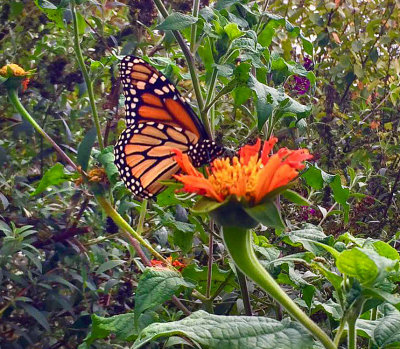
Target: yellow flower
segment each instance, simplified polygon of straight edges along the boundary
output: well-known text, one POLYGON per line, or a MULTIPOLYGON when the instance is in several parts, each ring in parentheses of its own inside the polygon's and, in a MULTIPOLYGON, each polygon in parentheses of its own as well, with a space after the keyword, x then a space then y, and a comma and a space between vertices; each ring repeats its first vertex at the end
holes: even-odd
POLYGON ((298 171, 304 168, 304 161, 312 158, 307 149, 290 150, 286 148, 279 149, 277 153, 271 155, 271 150, 279 139, 272 137, 261 147, 261 142, 259 138, 255 145, 247 145, 240 149, 239 155, 232 158, 215 159, 211 164, 211 168, 207 168, 208 178, 204 177, 202 173, 198 172, 191 163, 188 156, 177 149, 173 150, 176 154, 175 158, 185 174, 181 174, 175 175, 175 178, 184 184, 183 191, 195 193, 214 199, 219 202, 223 202, 228 196, 234 195, 239 199, 243 198, 252 205, 259 203, 266 195, 279 188, 285 186, 298 175, 298 171))

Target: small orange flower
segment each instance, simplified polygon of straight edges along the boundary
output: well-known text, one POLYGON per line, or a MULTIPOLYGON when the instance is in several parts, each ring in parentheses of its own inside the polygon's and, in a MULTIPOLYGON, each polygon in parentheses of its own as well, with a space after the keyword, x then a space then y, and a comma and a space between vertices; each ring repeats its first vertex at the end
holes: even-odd
POLYGON ((371 122, 370 125, 370 129, 374 130, 378 129, 380 125, 380 121, 375 121, 375 120, 371 122))
POLYGON ((21 85, 22 83, 22 92, 25 92, 27 90, 29 82, 30 82, 30 78, 24 78, 26 79, 22 80, 21 85))
MULTIPOLYGON (((178 260, 176 260, 172 261, 172 257, 171 256, 167 258, 167 259, 170 265, 171 265, 181 272, 186 266, 186 264, 182 263, 178 260)), ((164 262, 159 260, 153 259, 150 262, 152 267, 165 268, 167 268, 167 266, 165 266, 164 262)))
POLYGON ((267 194, 276 189, 285 186, 298 175, 298 171, 304 168, 304 161, 312 158, 307 149, 290 150, 286 148, 279 149, 277 153, 271 155, 271 150, 278 140, 276 137, 271 137, 268 141, 264 142, 262 148, 260 139, 253 145, 246 145, 239 150, 239 157, 216 159, 211 163, 211 169, 207 168, 208 178, 206 178, 199 172, 192 165, 187 154, 183 154, 179 149, 173 149, 176 154, 175 159, 182 169, 185 174, 180 174, 173 176, 184 184, 183 191, 195 193, 212 198, 219 202, 223 202, 229 195, 235 195, 239 198, 245 198, 248 203, 255 204, 259 203, 267 194))

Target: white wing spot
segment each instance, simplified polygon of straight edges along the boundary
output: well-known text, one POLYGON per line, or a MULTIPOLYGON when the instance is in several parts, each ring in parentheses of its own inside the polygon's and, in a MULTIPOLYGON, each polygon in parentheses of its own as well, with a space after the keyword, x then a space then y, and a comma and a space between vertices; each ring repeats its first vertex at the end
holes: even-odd
POLYGON ((138 89, 143 90, 145 89, 146 85, 147 84, 143 81, 138 81, 136 85, 138 89))

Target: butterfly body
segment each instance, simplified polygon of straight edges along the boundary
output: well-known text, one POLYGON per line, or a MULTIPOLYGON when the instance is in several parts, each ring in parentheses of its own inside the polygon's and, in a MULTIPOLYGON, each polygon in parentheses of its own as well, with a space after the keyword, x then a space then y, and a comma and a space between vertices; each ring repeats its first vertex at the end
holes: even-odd
POLYGON ((125 107, 127 128, 122 132, 114 148, 115 163, 126 186, 137 196, 141 198, 149 198, 159 193, 165 187, 158 181, 167 180, 180 170, 179 165, 175 162, 173 149, 179 149, 183 152, 188 154, 194 166, 199 167, 211 161, 222 153, 222 149, 209 139, 203 125, 190 106, 180 94, 175 87, 163 74, 141 59, 134 56, 125 56, 120 64, 121 77, 125 98, 125 107))

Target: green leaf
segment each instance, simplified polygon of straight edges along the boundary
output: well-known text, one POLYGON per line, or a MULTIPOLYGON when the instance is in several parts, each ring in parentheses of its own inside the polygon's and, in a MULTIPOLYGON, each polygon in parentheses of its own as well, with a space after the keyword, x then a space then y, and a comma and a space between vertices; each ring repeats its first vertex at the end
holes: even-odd
POLYGON ((30 195, 32 196, 37 195, 41 193, 46 189, 51 186, 55 185, 59 185, 67 181, 68 181, 74 177, 74 175, 68 174, 64 172, 64 167, 62 164, 58 163, 46 171, 34 192, 33 191, 30 195))
POLYGON ((311 166, 300 176, 305 179, 307 184, 308 185, 317 190, 319 190, 323 188, 324 184, 323 178, 322 178, 320 169, 314 166, 311 166))
POLYGON ((97 137, 96 127, 92 127, 87 133, 82 141, 79 145, 78 148, 77 161, 81 166, 83 171, 86 171, 88 167, 89 160, 92 148, 97 137))
POLYGON ((39 9, 52 21, 55 22, 58 27, 63 29, 64 27, 63 16, 64 12, 64 8, 58 7, 54 5, 50 2, 46 0, 34 0, 34 2, 39 9))
POLYGON ((97 155, 97 160, 102 164, 104 168, 110 183, 115 184, 117 181, 119 175, 118 170, 114 162, 114 159, 113 146, 109 146, 105 148, 97 155))
POLYGON ((163 30, 181 30, 197 22, 198 18, 178 12, 172 12, 161 24, 156 27, 156 29, 163 30))
POLYGON ((243 348, 274 349, 280 348, 291 349, 311 349, 313 345, 312 337, 305 331, 301 325, 288 319, 280 321, 264 317, 226 316, 211 315, 203 311, 198 311, 183 320, 167 323, 155 323, 150 325, 141 332, 131 349, 136 349, 141 348, 144 344, 149 343, 160 337, 168 337, 177 335, 191 339, 197 346, 222 349, 243 348))
POLYGON ((280 212, 273 201, 267 200, 267 201, 259 205, 249 208, 244 208, 244 211, 251 217, 262 224, 266 226, 271 227, 277 229, 286 229, 282 219, 280 212))
POLYGON ((381 256, 394 260, 399 260, 400 258, 399 252, 387 243, 382 241, 375 241, 372 245, 375 251, 381 256))
POLYGON ((98 316, 94 314, 91 316, 92 324, 91 329, 84 341, 87 348, 96 340, 108 337, 110 334, 114 334, 116 338, 122 340, 131 341, 137 337, 136 327, 134 324, 134 313, 128 313, 126 314, 121 314, 106 318, 98 316))
POLYGON ((280 108, 281 103, 287 100, 284 107, 280 111, 282 116, 286 113, 291 113, 296 115, 298 119, 304 118, 310 114, 311 108, 308 106, 303 105, 290 97, 282 91, 271 87, 259 82, 254 76, 250 75, 248 83, 248 87, 254 91, 255 91, 257 98, 257 104, 256 104, 258 119, 258 126, 260 130, 265 122, 272 114, 273 108, 280 108))
POLYGON ((166 268, 161 269, 157 268, 146 268, 139 280, 135 297, 135 317, 136 319, 146 310, 161 304, 171 298, 182 286, 187 287, 194 287, 194 285, 183 279, 180 273, 166 268))
POLYGON ((98 275, 116 267, 122 264, 126 263, 126 261, 122 260, 110 260, 100 265, 96 271, 97 276, 98 275))
POLYGON ((239 29, 237 24, 235 23, 230 23, 226 25, 225 24, 224 29, 225 31, 231 41, 239 37, 245 34, 239 29))
POLYGON ((370 284, 374 282, 377 277, 379 273, 378 268, 374 261, 370 259, 368 255, 362 249, 358 248, 353 248, 353 249, 344 251, 340 254, 336 261, 336 265, 340 272, 349 276, 357 278, 362 284, 370 284))
MULTIPOLYGON (((237 284, 232 276, 231 271, 225 270, 220 269, 216 263, 213 263, 212 268, 211 293, 216 292, 218 288, 223 282, 227 284, 224 289, 226 293, 232 291, 237 284), (230 278, 227 283, 228 276, 230 278)), ((208 276, 208 266, 204 266, 200 267, 194 264, 190 264, 182 271, 182 275, 187 279, 196 281, 196 287, 200 292, 204 293, 206 292, 208 276)))
POLYGON ((284 197, 288 200, 298 205, 305 206, 310 206, 311 204, 307 199, 303 197, 299 194, 289 189, 287 189, 281 193, 283 197, 284 197))
POLYGON ((396 313, 384 317, 380 320, 373 332, 373 339, 376 344, 379 348, 400 348, 400 313, 396 313))
POLYGON ((350 194, 350 190, 344 186, 343 187, 342 182, 339 175, 336 175, 335 178, 331 184, 330 182, 330 186, 332 189, 333 193, 333 197, 339 204, 344 205, 347 203, 347 199, 349 198, 350 194))
POLYGON ((46 318, 42 312, 41 312, 36 308, 29 304, 22 302, 17 302, 17 305, 25 310, 27 314, 28 314, 36 320, 46 331, 50 331, 50 326, 46 318))

